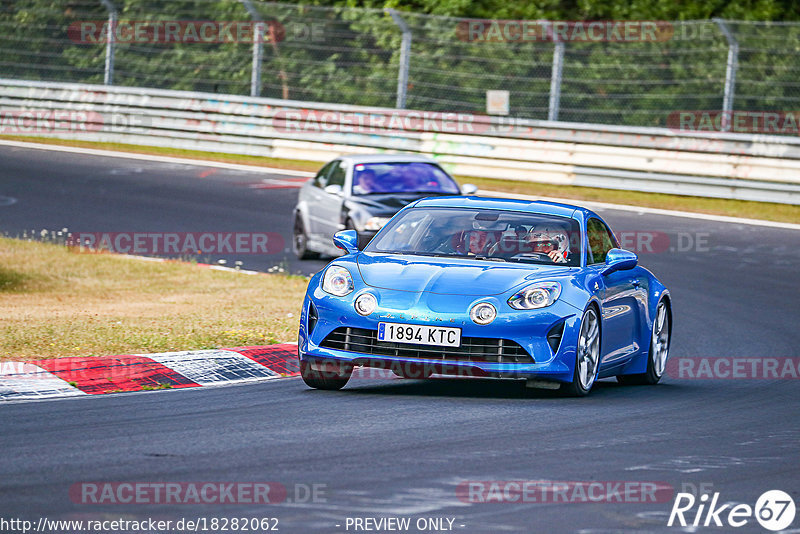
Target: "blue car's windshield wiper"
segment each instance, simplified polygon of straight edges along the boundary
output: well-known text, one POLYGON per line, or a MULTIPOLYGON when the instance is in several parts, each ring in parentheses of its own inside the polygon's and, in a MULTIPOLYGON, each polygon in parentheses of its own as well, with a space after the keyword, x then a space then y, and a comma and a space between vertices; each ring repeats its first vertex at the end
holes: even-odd
POLYGON ((406 251, 399 250, 395 251, 378 251, 384 254, 389 254, 412 255, 432 257, 462 257, 456 255, 432 252, 418 251, 406 251))
POLYGON ((491 261, 492 261, 504 262, 509 261, 502 257, 493 257, 481 255, 476 255, 471 257, 474 258, 472 259, 491 261))

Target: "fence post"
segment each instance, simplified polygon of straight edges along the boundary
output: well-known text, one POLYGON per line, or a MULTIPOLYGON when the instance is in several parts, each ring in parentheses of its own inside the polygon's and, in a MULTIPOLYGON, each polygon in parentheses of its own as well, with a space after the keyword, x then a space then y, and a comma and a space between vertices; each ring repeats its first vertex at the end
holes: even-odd
POLYGON ((115 38, 117 22, 117 11, 113 3, 109 0, 100 0, 109 13, 105 61, 104 74, 104 85, 113 85, 113 80, 115 56, 115 38))
POLYGON ((250 96, 255 97, 260 96, 261 88, 261 70, 263 54, 263 46, 264 30, 263 21, 259 13, 250 0, 240 0, 255 23, 253 38, 254 38, 252 54, 251 81, 251 85, 250 96))
POLYGON ((402 33, 402 37, 400 55, 400 62, 398 74, 397 94, 396 105, 397 109, 404 109, 406 106, 406 98, 410 57, 412 34, 411 30, 404 20, 394 9, 386 8, 385 11, 389 14, 400 29, 402 33))
POLYGON ((724 20, 720 18, 714 18, 713 20, 719 27, 728 42, 728 52, 726 66, 726 71, 723 101, 723 107, 722 128, 725 132, 730 129, 731 125, 733 105, 735 93, 735 86, 738 67, 738 58, 739 46, 738 42, 724 20))
POLYGON ((564 52, 564 42, 553 37, 555 43, 552 62, 550 92, 549 97, 548 118, 549 121, 558 121, 559 114, 563 64, 564 52))

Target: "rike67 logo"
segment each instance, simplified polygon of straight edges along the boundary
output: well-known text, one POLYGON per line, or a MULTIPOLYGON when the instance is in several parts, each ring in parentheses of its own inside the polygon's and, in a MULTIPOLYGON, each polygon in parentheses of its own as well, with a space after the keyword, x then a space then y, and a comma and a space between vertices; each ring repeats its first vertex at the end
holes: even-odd
POLYGON ((791 496, 780 490, 771 490, 762 494, 757 500, 754 507, 741 503, 719 503, 719 492, 715 492, 709 499, 709 494, 704 494, 697 498, 690 493, 677 493, 669 518, 667 526, 695 527, 702 526, 707 527, 711 526, 740 528, 751 522, 753 518, 764 528, 771 531, 781 531, 790 526, 794 520, 796 512, 795 504, 791 496))

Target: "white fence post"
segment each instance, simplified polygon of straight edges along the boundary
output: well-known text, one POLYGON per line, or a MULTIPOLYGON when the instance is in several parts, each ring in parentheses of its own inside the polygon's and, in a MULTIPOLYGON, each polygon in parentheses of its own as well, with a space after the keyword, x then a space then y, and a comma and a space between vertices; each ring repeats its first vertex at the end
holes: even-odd
POLYGON ((261 72, 263 53, 263 49, 264 27, 262 18, 250 0, 240 0, 255 23, 253 48, 252 52, 251 85, 250 96, 256 97, 260 96, 261 88, 261 72))
POLYGON ((548 121, 558 121, 561 94, 562 76, 564 52, 564 42, 559 40, 555 42, 552 65, 548 113, 548 121))
POLYGON ((402 17, 393 9, 388 8, 385 11, 389 14, 400 29, 402 33, 401 49, 400 53, 397 90, 396 107, 403 110, 406 106, 406 99, 411 46, 412 37, 412 33, 409 27, 402 17))
POLYGON ((714 18, 713 20, 719 27, 728 42, 728 52, 726 66, 726 72, 723 99, 723 109, 722 126, 724 131, 730 130, 735 92, 736 77, 738 68, 738 58, 739 46, 738 42, 724 20, 720 18, 714 18))
POLYGON ((115 56, 115 40, 117 21, 117 10, 113 3, 109 0, 100 0, 109 13, 105 61, 104 74, 104 85, 113 85, 113 80, 115 56))

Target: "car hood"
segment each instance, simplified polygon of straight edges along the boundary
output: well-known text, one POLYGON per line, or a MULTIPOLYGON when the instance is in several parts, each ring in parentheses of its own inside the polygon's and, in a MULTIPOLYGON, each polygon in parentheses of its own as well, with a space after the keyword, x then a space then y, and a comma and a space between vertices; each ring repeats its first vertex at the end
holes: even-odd
POLYGON ((434 196, 442 196, 435 193, 416 193, 412 194, 394 193, 389 194, 373 194, 369 195, 353 196, 348 199, 348 202, 354 205, 365 209, 374 215, 386 215, 391 216, 409 204, 419 199, 434 196))
POLYGON ((467 295, 497 295, 507 292, 520 285, 541 278, 550 279, 570 273, 570 268, 544 265, 498 263, 491 261, 455 258, 441 258, 390 254, 360 253, 357 260, 359 271, 365 284, 374 287, 404 291, 467 295))

